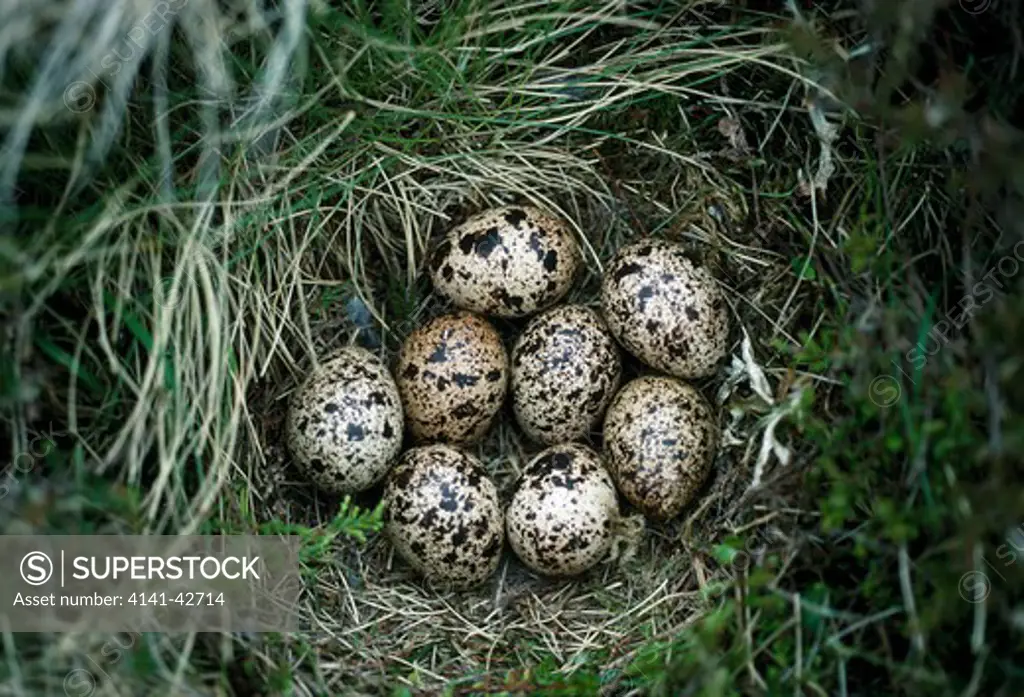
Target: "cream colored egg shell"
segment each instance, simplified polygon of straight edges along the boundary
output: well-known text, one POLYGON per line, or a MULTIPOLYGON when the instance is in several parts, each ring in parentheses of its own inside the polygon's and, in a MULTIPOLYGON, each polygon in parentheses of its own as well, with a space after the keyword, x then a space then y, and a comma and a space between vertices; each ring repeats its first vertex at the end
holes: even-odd
POLYGON ((620 381, 622 369, 619 350, 600 315, 592 309, 577 305, 565 305, 548 310, 532 320, 515 343, 512 353, 511 386, 513 410, 518 422, 528 436, 539 442, 550 444, 571 441, 585 436, 598 424, 620 381))
POLYGON ((504 541, 504 519, 496 488, 477 459, 464 451, 442 444, 414 447, 405 453, 387 478, 384 495, 385 507, 385 531, 392 544, 401 557, 429 581, 459 587, 467 587, 480 583, 492 574, 498 566, 504 541))
POLYGON ((401 350, 395 373, 409 428, 414 439, 466 444, 476 441, 484 434, 502 407, 508 385, 508 357, 499 334, 486 320, 467 312, 458 312, 435 318, 416 330, 408 337, 401 350))
POLYGON ((710 474, 719 433, 716 418, 710 406, 697 390, 680 380, 665 376, 645 376, 627 383, 619 392, 609 407, 604 420, 604 450, 607 464, 620 492, 649 518, 665 520, 678 515, 693 499, 710 474))
POLYGON ((687 258, 681 245, 661 240, 646 239, 628 244, 619 250, 605 269, 601 294, 602 310, 611 331, 627 350, 652 367, 680 378, 696 378, 710 376, 726 353, 729 330, 729 320, 725 301, 710 273, 694 264, 687 258))
POLYGON ((401 403, 396 385, 386 367, 375 355, 364 349, 355 346, 342 349, 315 368, 292 395, 287 425, 287 441, 297 465, 314 482, 324 490, 335 493, 354 493, 370 488, 384 477, 400 454, 404 424, 401 403))
POLYGON ((618 518, 618 502, 613 481, 596 452, 581 444, 561 444, 542 451, 525 468, 506 514, 507 535, 514 552, 527 566, 540 573, 555 576, 572 576, 583 572, 601 560, 611 545, 615 523, 618 518))
POLYGON ((536 208, 527 206, 506 206, 478 214, 448 232, 431 257, 430 266, 433 283, 436 290, 462 308, 484 314, 507 317, 525 316, 553 304, 568 292, 582 262, 580 251, 571 231, 563 221, 536 208))

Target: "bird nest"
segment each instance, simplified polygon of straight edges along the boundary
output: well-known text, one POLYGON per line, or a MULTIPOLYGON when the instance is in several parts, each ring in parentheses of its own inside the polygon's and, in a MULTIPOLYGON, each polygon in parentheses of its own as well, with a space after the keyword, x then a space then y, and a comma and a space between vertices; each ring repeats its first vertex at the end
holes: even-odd
MULTIPOLYGON (((496 574, 475 589, 454 591, 430 586, 397 556, 383 535, 370 534, 364 542, 339 535, 327 557, 318 561, 303 616, 308 629, 304 639, 319 655, 327 684, 346 685, 346 694, 374 693, 400 675, 410 688, 430 691, 446 684, 470 692, 514 683, 524 669, 560 671, 571 677, 575 665, 597 661, 607 667, 607 682, 618 682, 643 669, 644 652, 665 643, 714 607, 724 589, 768 551, 785 543, 784 530, 772 524, 776 516, 755 485, 787 452, 774 433, 772 418, 792 405, 783 385, 777 398, 763 369, 754 362, 747 333, 765 325, 764 318, 750 308, 730 283, 747 284, 766 265, 780 262, 752 247, 742 256, 718 252, 709 219, 698 211, 673 234, 706 261, 722 285, 736 319, 730 357, 716 376, 697 385, 721 414, 721 438, 711 478, 681 516, 665 523, 649 523, 624 504, 624 521, 610 555, 595 568, 575 579, 552 579, 535 575, 506 550, 496 574)), ((306 314, 295 323, 311 328, 305 357, 295 350, 249 396, 250 412, 262 415, 246 454, 249 504, 259 518, 314 528, 327 526, 343 502, 311 487, 292 463, 283 436, 289 395, 314 359, 351 340, 369 347, 393 366, 397 347, 412 329, 448 309, 421 278, 425 270, 412 281, 423 292, 408 316, 389 323, 387 293, 381 278, 368 274, 367 283, 336 303, 344 312, 316 313, 318 289, 295 310, 306 314)), ((486 466, 506 504, 522 467, 543 447, 522 435, 507 404, 484 439, 471 449, 486 466)), ((594 303, 603 264, 630 233, 617 223, 602 200, 576 208, 577 231, 602 230, 602 235, 585 238, 583 246, 596 251, 568 301, 594 303)), ((328 270, 310 264, 310 288, 334 287, 328 270)), ((495 320, 506 342, 520 332, 525 321, 495 320)), ((623 382, 651 371, 627 355, 623 382)), ((358 496, 353 503, 370 510, 380 499, 380 488, 358 496)), ((450 225, 474 210, 456 212, 450 225)), ((600 433, 595 433, 590 444, 600 449, 600 433)))

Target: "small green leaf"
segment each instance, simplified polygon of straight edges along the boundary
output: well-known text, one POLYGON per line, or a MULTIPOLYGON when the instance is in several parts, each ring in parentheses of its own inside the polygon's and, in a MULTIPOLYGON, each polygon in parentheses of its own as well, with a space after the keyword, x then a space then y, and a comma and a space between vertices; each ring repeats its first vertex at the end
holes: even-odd
POLYGON ((799 256, 792 259, 791 264, 794 271, 801 279, 810 281, 817 280, 816 272, 812 264, 808 262, 807 256, 799 256))

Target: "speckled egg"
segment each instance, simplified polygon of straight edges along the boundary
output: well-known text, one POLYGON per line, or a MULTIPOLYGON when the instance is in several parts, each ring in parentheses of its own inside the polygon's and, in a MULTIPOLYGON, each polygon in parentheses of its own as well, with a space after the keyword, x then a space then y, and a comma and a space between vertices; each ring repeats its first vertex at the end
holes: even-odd
POLYGON ((617 393, 604 418, 604 451, 609 470, 620 492, 647 517, 662 520, 674 517, 691 501, 710 474, 718 436, 717 420, 710 406, 696 389, 677 379, 665 376, 646 376, 630 381, 617 393))
POLYGON ((528 315, 553 304, 567 293, 582 263, 580 251, 571 231, 565 222, 534 207, 510 206, 494 209, 478 214, 450 230, 431 256, 429 265, 435 289, 462 308, 485 314, 506 317, 519 317, 528 315))
POLYGON ((292 395, 286 427, 288 445, 297 465, 318 486, 331 493, 353 493, 368 489, 382 479, 400 454, 404 424, 402 406, 396 385, 386 367, 375 355, 364 349, 353 346, 340 350, 313 370, 292 395))
POLYGON ((496 488, 477 459, 464 451, 444 444, 409 448, 389 475, 385 487, 385 532, 399 555, 430 582, 465 588, 480 583, 493 573, 499 563, 504 539, 504 522, 496 488))
POLYGON ((565 305, 546 311, 532 320, 514 344, 512 352, 511 387, 514 415, 525 433, 536 441, 549 444, 571 441, 587 435, 591 428, 598 424, 620 381, 622 370, 620 351, 600 315, 590 308, 578 305, 565 305))
POLYGON ((584 572, 601 560, 610 548, 619 512, 614 484, 599 455, 588 447, 578 444, 560 444, 542 451, 525 467, 506 513, 507 535, 513 550, 528 567, 540 573, 555 576, 571 576, 584 572))
POLYGON ((628 244, 620 249, 606 267, 602 282, 601 297, 602 310, 611 331, 627 350, 652 367, 682 379, 710 376, 726 353, 729 330, 729 320, 725 301, 711 274, 688 259, 681 245, 663 240, 645 239, 628 244))
POLYGON ((433 440, 456 444, 466 444, 481 438, 503 405, 508 383, 508 357, 499 334, 486 320, 468 312, 457 312, 435 318, 413 332, 402 346, 395 372, 410 431, 415 440, 433 440))

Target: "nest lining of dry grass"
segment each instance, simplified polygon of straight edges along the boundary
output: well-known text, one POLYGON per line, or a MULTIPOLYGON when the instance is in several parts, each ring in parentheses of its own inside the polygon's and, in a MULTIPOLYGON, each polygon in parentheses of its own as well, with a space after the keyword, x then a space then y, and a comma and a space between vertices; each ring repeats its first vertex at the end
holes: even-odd
MULTIPOLYGON (((808 379, 786 375, 770 380, 763 373, 752 380, 742 346, 747 335, 785 327, 777 320, 766 320, 766 308, 783 305, 792 288, 773 279, 787 279, 787 260, 746 240, 723 240, 708 211, 697 206, 708 197, 695 195, 691 213, 680 217, 671 236, 686 243, 721 278, 734 313, 733 363, 699 387, 721 412, 722 440, 711 480, 693 504, 676 520, 626 534, 613 557, 578 579, 562 580, 535 577, 508 550, 494 578, 476 589, 456 592, 427 587, 392 551, 384 536, 373 536, 366 546, 341 541, 331 567, 319 574, 308 616, 309 641, 318 653, 327 684, 353 686, 401 673, 410 687, 436 688, 451 681, 466 686, 554 658, 558 668, 569 673, 583 660, 601 656, 608 669, 625 668, 642 648, 670 638, 712 608, 723 582, 747 571, 758 555, 788 547, 787 533, 798 511, 779 511, 750 487, 771 411, 783 407, 790 386, 808 379), (728 561, 714 558, 713 547, 730 534, 755 534, 759 542, 728 561), (779 390, 767 406, 756 392, 767 384, 779 390)), ((268 381, 250 400, 250 412, 258 416, 256 442, 246 466, 257 517, 314 526, 324 524, 336 512, 338 501, 312 490, 292 468, 282 435, 289 394, 315 357, 311 354, 293 361, 281 361, 275 382, 268 381)), ((541 448, 521 435, 507 406, 483 442, 473 449, 485 463, 506 503, 522 465, 541 448)), ((608 207, 609 199, 586 200, 576 220, 581 231, 604 231, 584 241, 599 254, 568 298, 572 302, 595 303, 600 265, 631 232, 608 207)), ((319 314, 296 321, 310 327, 311 347, 319 355, 360 335, 343 316, 319 314)), ((447 309, 439 299, 427 294, 413 318, 381 330, 381 356, 392 365, 396 346, 413 327, 447 309)), ((508 341, 524 322, 497 321, 498 328, 508 341)), ((644 371, 640 363, 627 357, 625 380, 644 371)), ((372 508, 379 492, 371 492, 356 502, 372 508)), ((440 232, 448 225, 421 223, 440 232)), ((376 307, 373 314, 386 315, 385 308, 376 307)), ((590 444, 600 448, 599 433, 590 444)), ((316 305, 312 296, 302 306, 316 305)), ((365 294, 373 301, 372 285, 365 294)))

